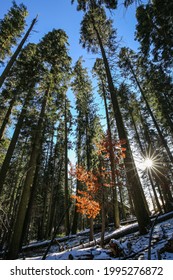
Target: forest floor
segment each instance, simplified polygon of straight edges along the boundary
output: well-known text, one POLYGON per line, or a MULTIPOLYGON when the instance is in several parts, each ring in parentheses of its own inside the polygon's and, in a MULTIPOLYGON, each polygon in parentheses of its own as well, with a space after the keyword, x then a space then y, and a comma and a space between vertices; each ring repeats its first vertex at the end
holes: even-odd
MULTIPOLYGON (((150 247, 150 237, 151 229, 146 235, 140 235, 137 229, 137 223, 121 226, 119 229, 115 230, 110 226, 105 233, 105 239, 107 241, 103 249, 100 245, 99 246, 101 233, 96 233, 94 237, 94 242, 89 243, 89 231, 87 230, 71 236, 63 238, 58 238, 56 244, 52 245, 46 257, 46 260, 67 260, 71 259, 78 260, 123 260, 145 260, 149 259, 154 260, 173 260, 173 240, 170 248, 171 241, 170 241, 173 236, 173 219, 166 215, 162 217, 163 222, 158 222, 154 227, 150 247), (118 247, 118 252, 114 249, 118 247), (132 233, 126 233, 132 230, 132 233), (117 238, 118 236, 122 237, 117 238)), ((48 245, 50 241, 45 241, 43 242, 30 244, 21 256, 21 260, 23 258, 29 260, 41 260, 48 245), (34 248, 38 245, 37 249, 34 248)))

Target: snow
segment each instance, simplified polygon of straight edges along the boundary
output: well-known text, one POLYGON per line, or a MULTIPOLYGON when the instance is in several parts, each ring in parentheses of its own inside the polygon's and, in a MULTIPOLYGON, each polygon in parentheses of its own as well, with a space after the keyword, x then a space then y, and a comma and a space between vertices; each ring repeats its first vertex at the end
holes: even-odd
MULTIPOLYGON (((86 260, 126 260, 124 259, 133 260, 147 260, 149 251, 149 241, 150 231, 145 235, 140 235, 138 231, 134 232, 136 233, 131 233, 119 238, 113 239, 107 244, 106 243, 105 248, 101 248, 98 244, 98 240, 100 240, 100 234, 95 234, 95 242, 89 247, 90 243, 88 241, 88 235, 79 235, 73 236, 65 241, 61 243, 61 248, 62 252, 59 251, 59 246, 54 245, 47 256, 46 260, 86 260), (119 246, 121 253, 117 256, 113 255, 111 248, 111 243, 119 246), (88 248, 81 248, 86 247, 88 248)), ((165 259, 172 260, 173 258, 173 252, 168 252, 163 250, 159 252, 168 242, 173 236, 173 218, 170 218, 167 220, 159 223, 155 225, 152 236, 151 249, 151 260, 165 259)), ((120 233, 124 231, 127 227, 133 228, 135 224, 131 224, 133 225, 123 226, 117 230, 109 230, 105 235, 110 237, 116 232, 120 233)), ((27 258, 25 259, 32 260, 41 260, 42 254, 35 257, 27 258)), ((167 217, 165 214, 165 219, 167 217)))

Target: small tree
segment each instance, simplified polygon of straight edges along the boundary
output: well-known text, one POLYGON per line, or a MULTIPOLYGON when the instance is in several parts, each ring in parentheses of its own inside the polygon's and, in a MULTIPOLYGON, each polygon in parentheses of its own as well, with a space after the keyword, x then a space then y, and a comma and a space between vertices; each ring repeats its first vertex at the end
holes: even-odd
POLYGON ((76 179, 86 185, 86 190, 84 191, 79 190, 77 191, 77 195, 72 195, 72 199, 76 199, 76 203, 78 210, 81 214, 85 215, 89 218, 96 218, 100 211, 100 207, 99 203, 95 201, 94 196, 97 192, 99 188, 98 179, 94 174, 94 173, 90 171, 86 171, 83 167, 79 166, 77 166, 75 171, 73 174, 76 178, 76 179))
POLYGON ((88 171, 81 166, 76 166, 76 169, 71 171, 72 175, 80 182, 84 185, 82 190, 77 190, 77 194, 71 197, 76 200, 77 211, 83 215, 85 215, 91 219, 95 219, 99 214, 101 209, 102 213, 102 237, 101 243, 103 247, 104 242, 105 222, 106 213, 105 213, 107 197, 106 196, 106 189, 114 186, 115 184, 114 179, 112 182, 112 172, 110 166, 110 150, 114 150, 114 158, 116 169, 114 173, 116 176, 120 176, 120 171, 123 165, 122 161, 125 156, 125 149, 120 147, 123 141, 117 142, 115 141, 110 143, 110 139, 107 135, 101 142, 97 144, 98 164, 92 171, 88 171))

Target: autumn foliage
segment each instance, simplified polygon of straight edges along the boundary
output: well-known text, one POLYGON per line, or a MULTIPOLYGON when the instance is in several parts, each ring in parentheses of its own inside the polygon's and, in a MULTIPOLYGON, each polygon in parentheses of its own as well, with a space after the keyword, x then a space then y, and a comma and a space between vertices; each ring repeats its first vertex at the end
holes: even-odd
POLYGON ((124 140, 116 141, 111 139, 109 132, 108 131, 104 138, 99 142, 101 143, 97 143, 98 154, 102 155, 106 158, 110 159, 111 153, 112 150, 114 154, 114 159, 115 159, 117 164, 119 164, 121 159, 125 158, 126 155, 125 154, 126 148, 121 146, 126 143, 126 140, 124 140))
POLYGON ((85 184, 86 190, 87 191, 83 191, 79 190, 78 191, 77 195, 72 195, 72 199, 76 199, 76 204, 78 211, 79 212, 84 215, 85 215, 89 218, 94 218, 98 215, 100 211, 100 207, 99 203, 94 200, 94 194, 96 194, 98 190, 99 186, 98 182, 98 178, 90 171, 86 171, 83 167, 77 166, 75 170, 72 175, 76 177, 76 179, 84 184, 85 184))
POLYGON ((86 169, 81 166, 76 166, 75 169, 71 167, 71 175, 75 177, 79 181, 83 184, 83 190, 78 190, 76 195, 72 195, 71 197, 76 200, 77 211, 84 215, 85 215, 89 218, 95 218, 99 213, 101 209, 101 206, 97 198, 97 194, 100 189, 104 187, 111 187, 116 183, 112 181, 112 172, 110 168, 110 163, 111 151, 113 151, 115 164, 116 168, 115 173, 118 177, 120 168, 118 168, 123 166, 123 160, 125 157, 125 151, 126 149, 121 146, 126 142, 124 141, 111 141, 108 133, 100 142, 96 144, 97 148, 98 160, 99 158, 101 163, 98 167, 91 171, 87 171, 86 169))

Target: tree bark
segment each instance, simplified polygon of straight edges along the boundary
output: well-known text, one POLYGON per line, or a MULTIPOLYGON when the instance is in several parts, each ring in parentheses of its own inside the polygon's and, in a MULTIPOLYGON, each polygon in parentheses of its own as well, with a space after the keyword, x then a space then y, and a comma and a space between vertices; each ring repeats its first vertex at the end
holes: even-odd
POLYGON ((48 101, 49 89, 47 89, 42 103, 42 106, 38 122, 32 150, 29 163, 28 171, 25 180, 21 199, 17 215, 15 224, 14 229, 11 240, 7 256, 7 259, 15 259, 19 256, 18 255, 20 248, 23 229, 24 223, 25 218, 31 194, 31 190, 35 173, 37 160, 39 155, 41 146, 41 142, 42 128, 46 109, 47 101, 48 101))
POLYGON ((150 115, 155 126, 160 138, 163 145, 171 161, 172 163, 173 161, 173 156, 170 150, 164 137, 163 136, 161 131, 155 118, 148 102, 145 95, 144 91, 141 86, 136 75, 132 65, 129 57, 127 55, 126 59, 127 57, 128 64, 132 74, 140 91, 143 98, 146 104, 147 109, 150 115))
MULTIPOLYGON (((154 195, 157 207, 159 211, 160 212, 161 212, 161 208, 158 198, 157 192, 156 192, 154 184, 150 170, 148 171, 150 172, 147 172, 150 182, 154 195)), ((131 116, 132 121, 135 131, 139 146, 141 151, 143 155, 146 155, 146 152, 143 147, 140 139, 138 131, 136 125, 133 115, 132 111, 130 114, 131 116)))
POLYGON ((0 88, 1 88, 5 80, 9 74, 10 71, 15 61, 21 50, 29 35, 34 26, 37 21, 37 16, 32 22, 29 28, 24 37, 20 43, 16 50, 12 56, 6 67, 0 77, 0 88))
POLYGON ((104 63, 107 76, 108 84, 110 93, 116 122, 119 136, 120 140, 125 140, 126 144, 122 145, 126 148, 126 157, 124 160, 125 167, 126 169, 126 173, 130 187, 133 200, 134 203, 135 213, 138 221, 140 233, 143 234, 147 232, 147 228, 150 223, 149 214, 146 208, 146 206, 144 200, 144 195, 138 174, 136 168, 133 158, 130 146, 122 117, 119 106, 117 98, 115 89, 113 83, 111 74, 108 62, 102 42, 102 41, 98 32, 93 22, 93 25, 97 36, 101 51, 103 60, 104 63))
POLYGON ((7 111, 1 127, 0 130, 0 142, 3 137, 7 124, 8 124, 10 115, 11 115, 12 109, 14 105, 16 98, 17 97, 13 97, 10 102, 9 107, 7 111))
POLYGON ((105 88, 103 82, 102 83, 102 88, 104 100, 105 109, 106 115, 107 125, 108 133, 110 144, 110 157, 111 169, 111 173, 112 181, 114 185, 113 186, 113 192, 112 190, 113 196, 113 200, 114 222, 115 228, 119 228, 120 224, 119 207, 118 203, 117 190, 116 182, 115 167, 115 158, 112 146, 112 136, 110 122, 109 113, 107 103, 105 88))
MULTIPOLYGON (((64 110, 65 115, 64 119, 65 125, 65 139, 64 137, 65 145, 65 163, 64 161, 65 167, 65 183, 64 181, 65 187, 65 209, 69 203, 69 196, 68 179, 68 136, 67 119, 67 101, 65 96, 65 112, 64 110)), ((66 235, 69 235, 70 231, 70 226, 69 215, 69 211, 66 211, 65 217, 65 221, 66 235)))
POLYGON ((6 175, 8 171, 11 159, 17 142, 23 123, 27 109, 27 107, 29 103, 30 98, 30 94, 29 92, 26 98, 21 112, 17 123, 16 126, 14 133, 9 146, 3 163, 0 172, 0 179, 1 177, 0 186, 0 194, 2 193, 3 187, 5 181, 6 175))

